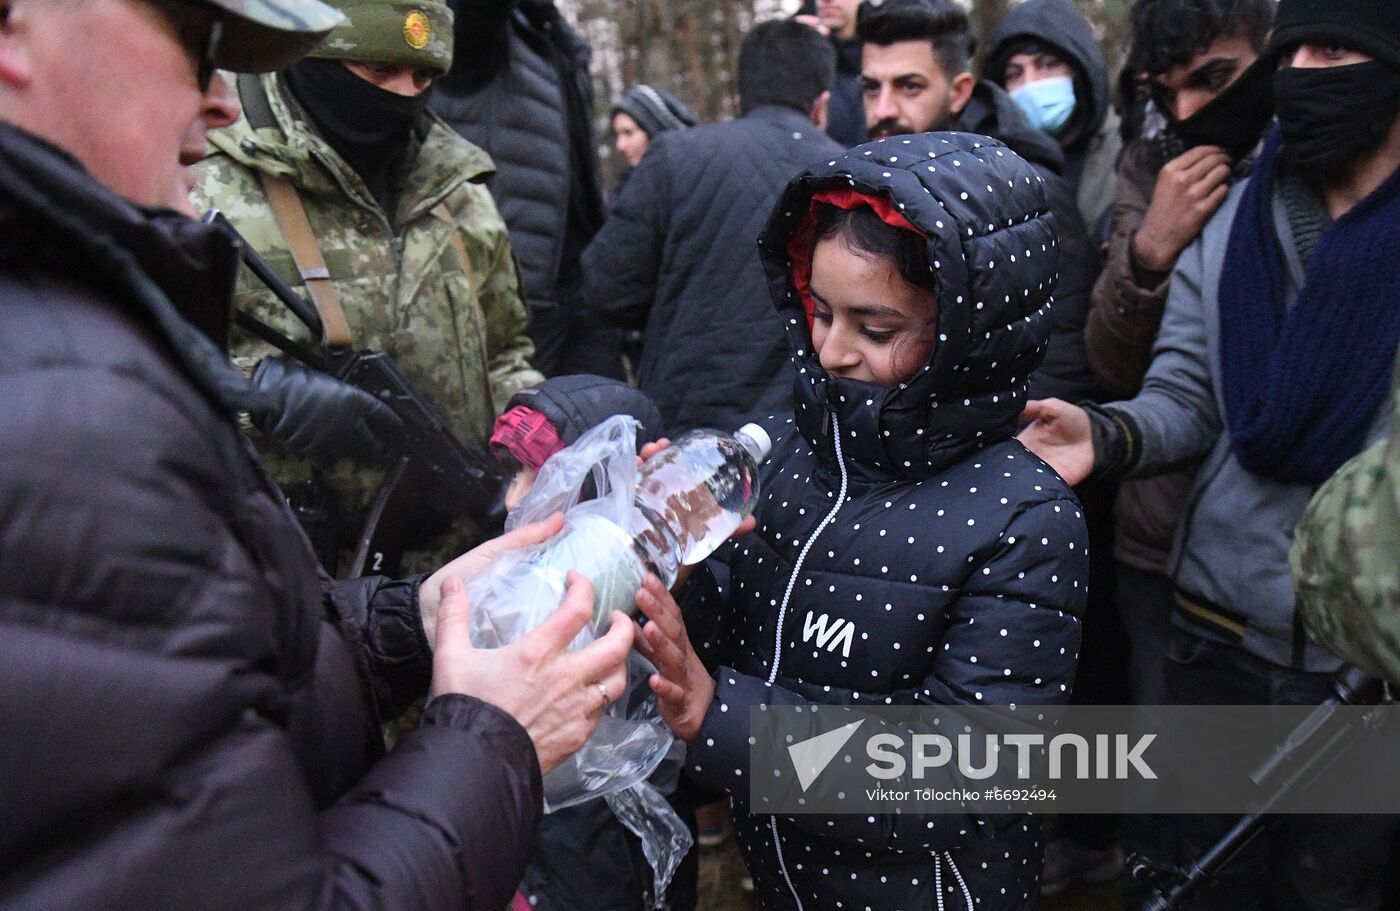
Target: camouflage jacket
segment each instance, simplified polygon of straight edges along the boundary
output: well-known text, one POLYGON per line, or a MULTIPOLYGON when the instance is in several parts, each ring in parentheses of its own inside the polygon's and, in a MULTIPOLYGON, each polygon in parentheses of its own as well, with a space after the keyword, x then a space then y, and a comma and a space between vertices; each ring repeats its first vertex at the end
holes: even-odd
MULTIPOLYGON (((254 130, 245 116, 229 128, 210 133, 211 156, 197 167, 193 201, 199 211, 218 207, 289 285, 307 296, 258 172, 285 177, 296 187, 345 313, 355 347, 382 350, 394 358, 417 389, 444 415, 461 441, 482 446, 498 412, 515 392, 543 379, 528 363, 534 350, 525 333, 528 319, 505 226, 483 181, 493 171, 489 157, 429 114, 415 135, 416 152, 393 216, 382 211, 358 175, 323 140, 275 75, 255 81, 277 125, 254 130), (475 275, 465 275, 451 232, 460 231, 475 275), (454 222, 440 217, 444 203, 454 222)), ((319 342, 246 268, 239 281, 236 305, 297 341, 319 342)), ((364 508, 383 475, 344 460, 317 473, 323 485, 335 491, 351 513, 364 508)), ((431 569, 478 540, 480 533, 467 520, 428 547, 405 554, 403 571, 431 569)), ((283 485, 312 477, 310 464, 275 451, 264 440, 257 441, 274 475, 283 485)), ((241 334, 232 343, 235 361, 246 368, 275 350, 241 334)), ((241 92, 254 84, 244 79, 241 92)))
POLYGON ((1346 463, 1312 498, 1297 528, 1290 556, 1301 614, 1311 634, 1340 656, 1372 674, 1400 682, 1400 433, 1400 364, 1399 360, 1392 388, 1393 415, 1390 435, 1346 463))

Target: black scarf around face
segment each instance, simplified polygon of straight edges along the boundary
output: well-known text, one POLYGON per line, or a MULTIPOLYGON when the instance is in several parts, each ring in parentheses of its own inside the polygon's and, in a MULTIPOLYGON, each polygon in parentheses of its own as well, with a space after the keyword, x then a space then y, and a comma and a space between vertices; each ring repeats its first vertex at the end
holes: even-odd
POLYGON ((393 218, 398 188, 396 179, 408 149, 413 128, 427 106, 428 91, 409 98, 381 89, 356 75, 338 60, 309 59, 298 62, 286 71, 287 85, 313 121, 323 139, 355 170, 386 214, 393 218))
POLYGON ((1172 115, 1170 106, 1158 101, 1157 105, 1168 121, 1168 131, 1180 140, 1181 152, 1204 144, 1222 147, 1233 161, 1239 161, 1255 148, 1273 115, 1273 61, 1261 57, 1218 95, 1186 119, 1178 120, 1172 115))
POLYGON ((1317 68, 1285 67, 1276 73, 1274 89, 1283 143, 1280 155, 1286 161, 1302 169, 1305 175, 1315 180, 1346 168, 1350 163, 1381 146, 1400 111, 1400 72, 1381 62, 1373 61, 1345 66, 1317 68))

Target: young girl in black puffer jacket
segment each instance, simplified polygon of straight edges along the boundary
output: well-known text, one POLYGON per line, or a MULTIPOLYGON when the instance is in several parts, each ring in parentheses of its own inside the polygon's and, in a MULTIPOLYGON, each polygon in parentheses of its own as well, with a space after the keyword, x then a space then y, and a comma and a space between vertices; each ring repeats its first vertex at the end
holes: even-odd
MULTIPOLYGON (((652 680, 668 720, 689 744, 688 773, 701 783, 733 794, 735 827, 764 909, 1022 909, 1036 906, 1041 855, 1038 827, 1032 818, 905 814, 772 817, 750 813, 748 707, 759 704, 1045 704, 1065 702, 1075 670, 1089 561, 1079 502, 1057 475, 1013 438, 1029 375, 1041 360, 1048 335, 1058 256, 1055 227, 1036 171, 1001 144, 981 136, 944 133, 891 138, 859 147, 794 179, 779 202, 760 245, 774 299, 787 327, 796 369, 797 413, 767 422, 775 446, 764 468, 756 531, 733 544, 722 590, 709 568, 696 574, 686 595, 689 636, 666 622, 647 624, 644 645, 661 672, 652 680)), ((675 606, 655 585, 637 599, 647 615, 664 620, 675 606)))

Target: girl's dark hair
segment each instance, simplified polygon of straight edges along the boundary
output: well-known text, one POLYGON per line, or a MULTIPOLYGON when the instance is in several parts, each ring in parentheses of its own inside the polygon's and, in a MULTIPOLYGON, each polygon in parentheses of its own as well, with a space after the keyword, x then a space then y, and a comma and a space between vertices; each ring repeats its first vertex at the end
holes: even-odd
POLYGON ((869 206, 861 206, 849 210, 827 203, 817 203, 811 250, 822 241, 839 237, 854 251, 888 259, 893 263, 898 274, 911 285, 932 292, 936 291, 925 238, 913 231, 899 228, 887 223, 869 206))

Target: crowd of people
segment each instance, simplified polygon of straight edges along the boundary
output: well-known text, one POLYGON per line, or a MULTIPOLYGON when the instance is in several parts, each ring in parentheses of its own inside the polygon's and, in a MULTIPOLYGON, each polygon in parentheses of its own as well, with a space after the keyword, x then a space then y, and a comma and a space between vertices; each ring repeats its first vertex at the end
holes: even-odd
MULTIPOLYGON (((1226 831, 1225 818, 922 814, 772 816, 750 807, 749 708, 766 705, 1318 704, 1344 663, 1400 684, 1400 446, 1392 436, 1400 375, 1400 6, 1391 0, 1133 0, 1127 45, 1112 71, 1089 22, 1070 0, 1023 0, 981 39, 955 0, 817 0, 745 33, 735 73, 739 117, 712 124, 663 87, 639 85, 596 109, 587 43, 551 0, 0 0, 0 664, 1 908, 694 909, 698 851, 690 850, 661 895, 636 828, 600 799, 544 814, 543 778, 585 744, 644 658, 648 697, 685 752, 649 780, 702 840, 732 830, 763 909, 1029 908, 1072 883, 1118 881, 1129 905, 1147 896, 1124 856, 1187 864, 1226 831), (634 595, 640 621, 616 614, 591 636, 593 583, 578 573, 546 622, 504 648, 475 647, 466 584, 502 555, 558 535, 562 517, 499 532, 551 457, 614 414, 631 415, 643 459, 689 429, 759 423, 771 441, 756 510, 728 543, 670 590, 649 576, 634 595), (604 111, 625 170, 602 188, 594 113, 604 111)), ((1287 817, 1225 867, 1191 908, 1396 908, 1400 818, 1381 815, 1287 817)))

